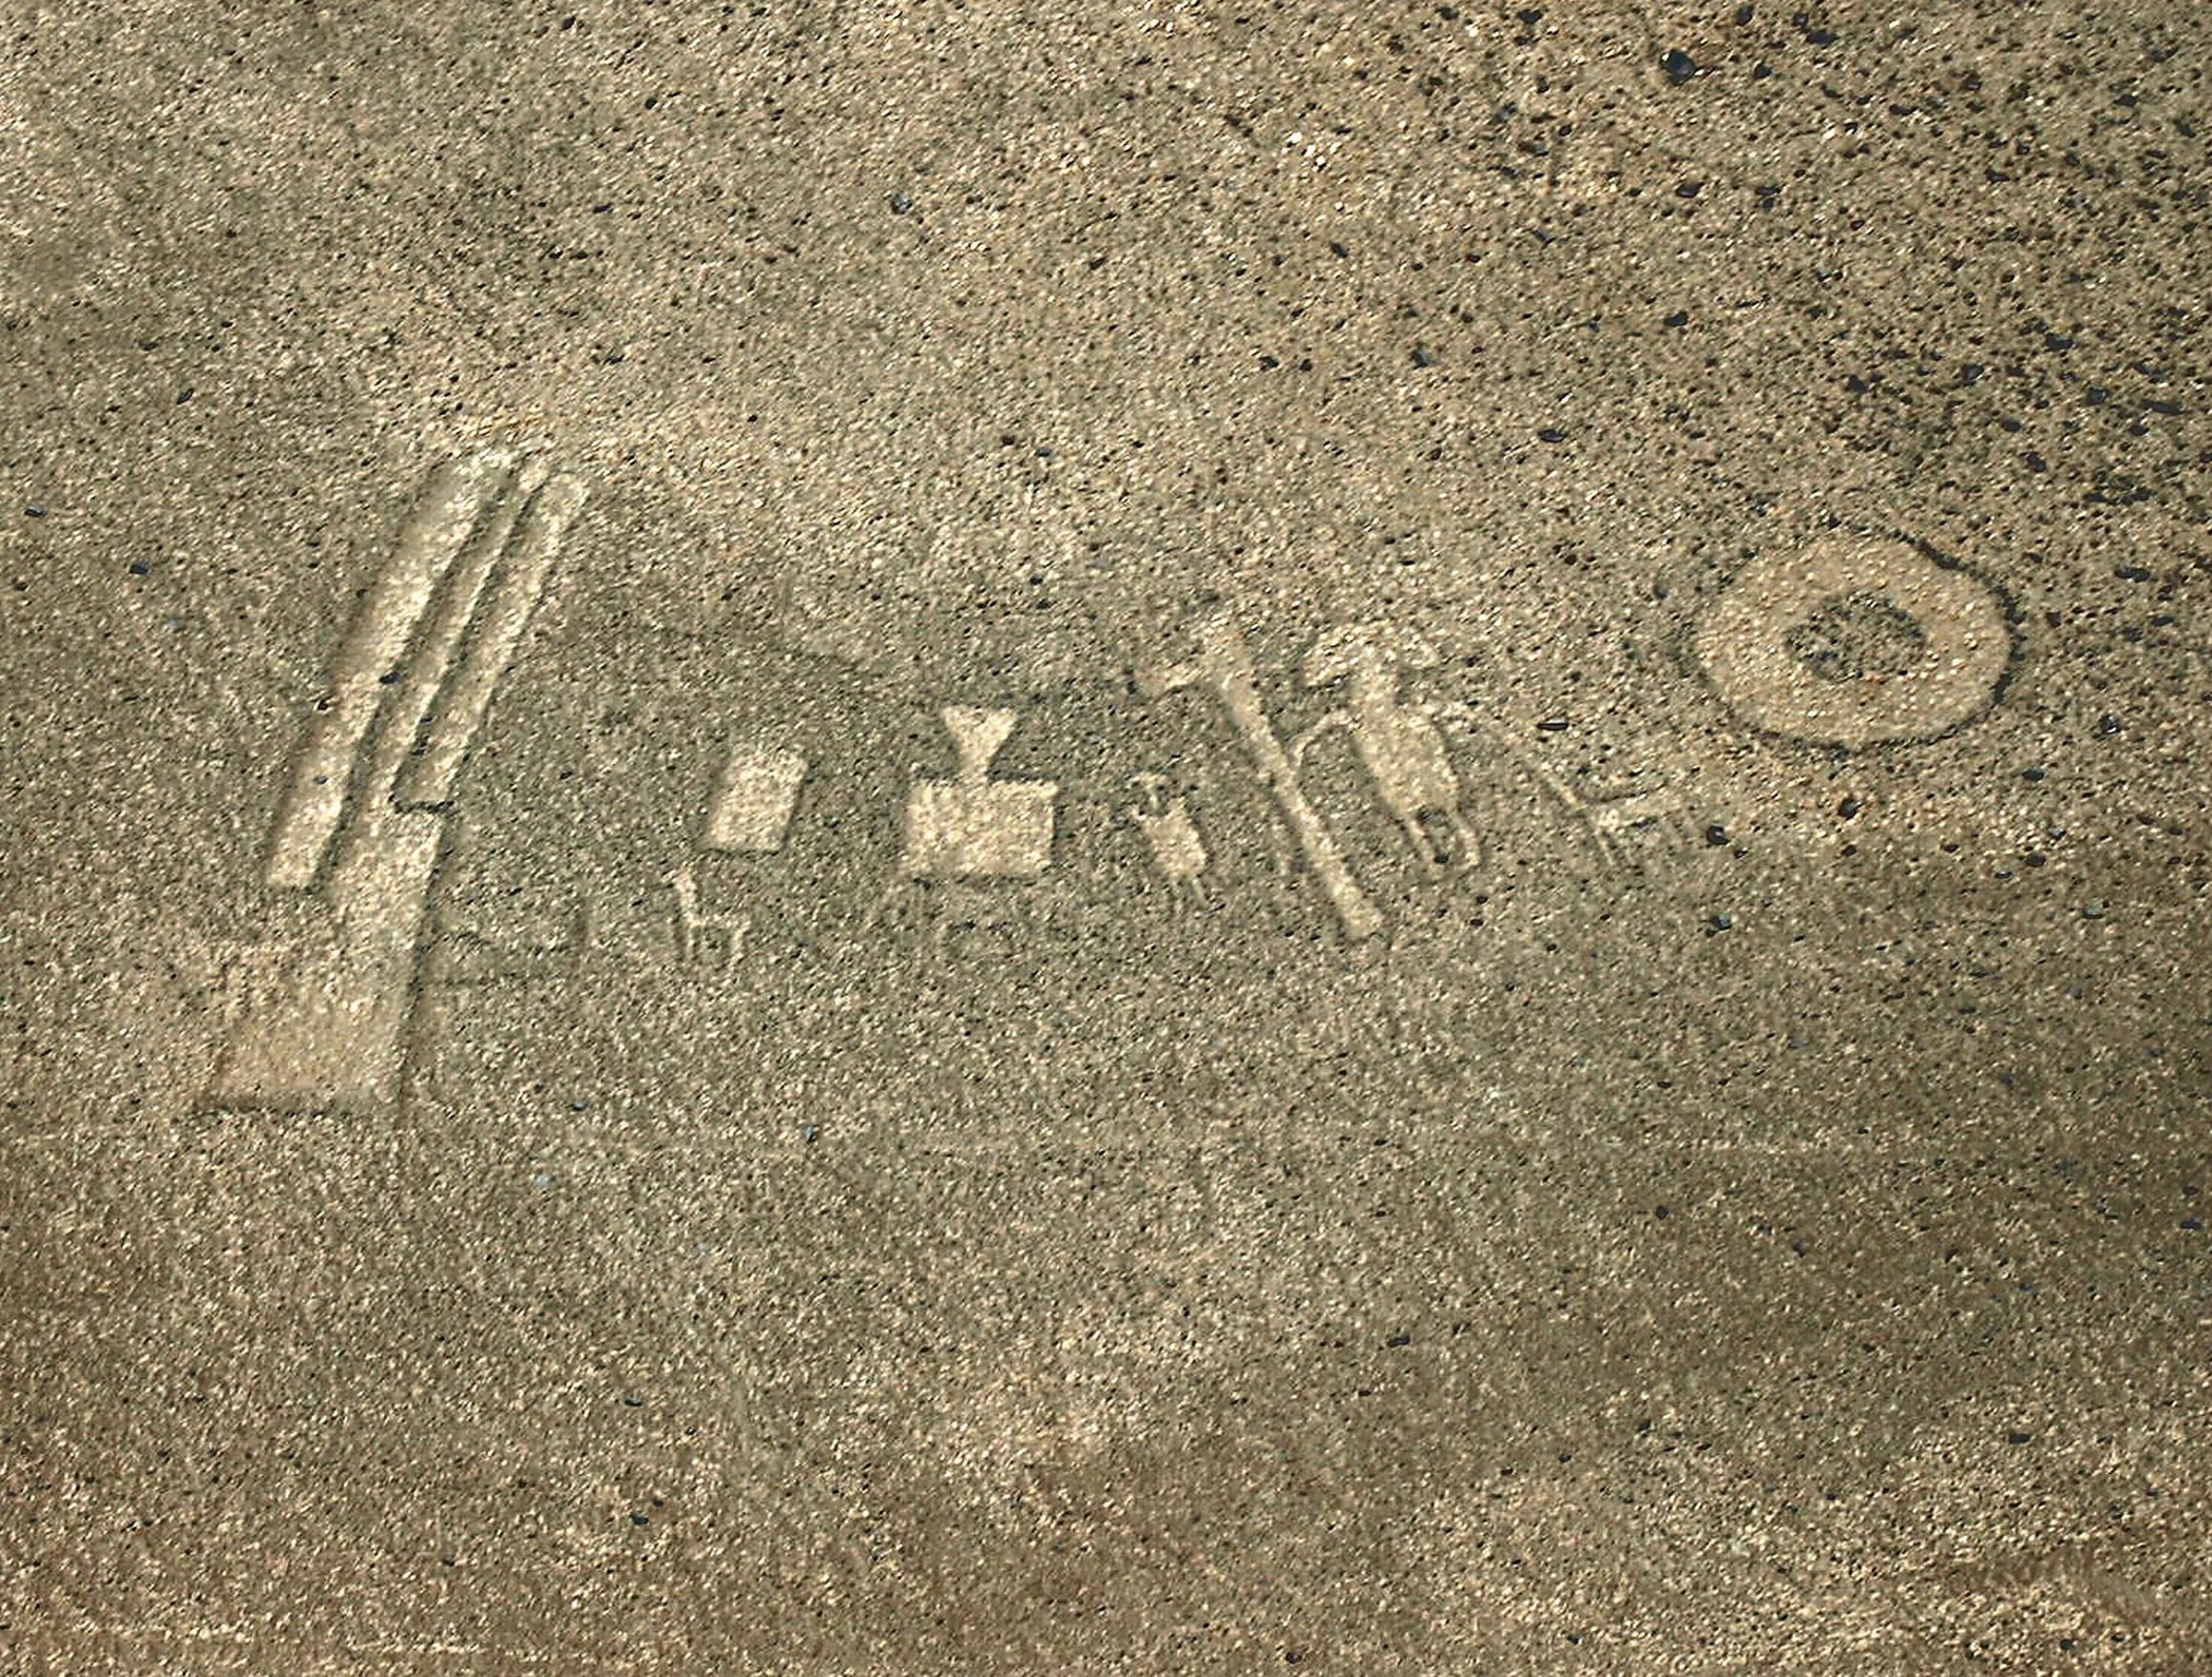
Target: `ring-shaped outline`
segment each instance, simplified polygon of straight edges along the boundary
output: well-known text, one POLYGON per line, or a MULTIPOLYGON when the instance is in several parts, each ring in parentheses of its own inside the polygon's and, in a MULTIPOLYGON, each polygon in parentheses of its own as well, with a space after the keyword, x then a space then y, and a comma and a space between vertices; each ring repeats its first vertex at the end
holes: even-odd
POLYGON ((2012 644, 2003 600, 1991 587, 1964 571, 1941 565, 1902 541, 1825 538, 1794 553, 1760 555, 1746 565, 1697 625, 1694 637, 1699 661, 1717 694, 1745 720, 1759 728, 1814 743, 1857 747, 1934 738, 1973 718, 1992 702, 2011 659, 2012 644), (1911 618, 1926 640, 1915 668, 1900 675, 1839 681, 1821 676, 1788 650, 1788 636, 1823 610, 1859 595, 1876 595, 1911 618))

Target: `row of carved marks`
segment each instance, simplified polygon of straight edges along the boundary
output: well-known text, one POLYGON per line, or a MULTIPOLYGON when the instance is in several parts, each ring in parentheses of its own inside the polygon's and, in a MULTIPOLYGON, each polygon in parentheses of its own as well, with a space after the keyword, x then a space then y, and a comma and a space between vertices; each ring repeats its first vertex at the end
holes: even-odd
MULTIPOLYGON (((1656 827, 1678 807, 1671 795, 1643 795, 1592 802, 1535 758, 1517 747, 1463 702, 1410 701, 1403 693, 1405 674, 1436 665, 1437 651, 1419 634, 1381 622, 1343 626, 1321 636, 1307 653, 1301 676, 1309 689, 1343 685, 1347 701, 1285 744, 1261 697, 1258 671, 1234 619, 1217 615, 1193 626, 1185 658, 1156 663, 1138 672, 1139 690, 1154 700, 1187 688, 1210 696, 1236 737, 1350 939, 1361 940, 1382 930, 1386 918, 1354 870, 1333 827, 1309 796, 1303 774, 1315 744, 1335 731, 1347 735, 1372 794, 1425 867, 1469 872, 1482 865, 1485 844, 1467 810, 1467 798, 1447 732, 1481 737, 1583 828, 1602 862, 1619 863, 1626 836, 1656 827)), ((1184 883, 1204 870, 1204 849, 1185 809, 1175 804, 1140 818, 1165 875, 1184 883)))
MULTIPOLYGON (((258 980, 237 1008, 211 1093, 222 1104, 378 1107, 396 1101, 417 983, 572 970, 593 928, 575 922, 517 957, 458 926, 423 965, 425 916, 459 773, 543 593, 584 489, 540 461, 492 450, 435 470, 364 596, 312 717, 275 824, 266 879, 316 911, 278 976, 258 980)), ((1355 623, 1331 630, 1308 647, 1297 674, 1308 691, 1341 693, 1342 703, 1288 739, 1271 715, 1252 655, 1236 621, 1218 615, 1191 624, 1185 644, 1138 670, 1137 692, 1161 714, 1215 715, 1349 940, 1371 939, 1388 923, 1374 892, 1375 852, 1354 864, 1343 772, 1355 773, 1420 870, 1438 879, 1480 873, 1487 842, 1462 773, 1474 745, 1573 821, 1602 863, 1628 861, 1635 838, 1665 831, 1677 804, 1668 793, 1593 798, 1459 700, 1409 697, 1408 677, 1438 663, 1431 642, 1397 624, 1355 623), (1341 740, 1343 768, 1309 780, 1341 740)), ((1748 566, 1699 627, 1696 652, 1716 693, 1747 721, 1773 734, 1849 748, 1933 737, 1975 717, 1995 701, 2012 651, 2002 602, 1984 583, 1899 542, 1827 543, 1748 566), (1848 657, 1851 621, 1871 616, 1895 627, 1908 654, 1882 668, 1848 657)), ((950 776, 914 775, 904 793, 902 845, 887 889, 971 893, 1042 881, 1054 871, 1062 782, 995 776, 991 767, 1021 717, 1004 705, 946 705, 937 713, 956 750, 950 776)), ((1120 812, 1176 903, 1207 905, 1222 836, 1242 839, 1249 816, 1140 750, 1120 773, 1135 797, 1120 812)), ((699 836, 702 850, 772 858, 784 849, 816 768, 791 742, 754 737, 730 751, 699 836)), ((745 911, 710 902, 698 868, 686 859, 667 879, 678 963, 723 971, 736 963, 751 927, 745 911)))
MULTIPOLYGON (((1203 687, 1219 698, 1274 811, 1295 854, 1321 885, 1347 936, 1359 940, 1384 929, 1386 917, 1306 781, 1309 758, 1341 735, 1370 792, 1423 871, 1437 879, 1479 870, 1485 852, 1455 756, 1455 744, 1477 739, 1581 830, 1601 864, 1623 864, 1633 837, 1658 832, 1675 805, 1665 794, 1589 800, 1537 758, 1515 747, 1463 702, 1411 701, 1403 694, 1403 672, 1435 665, 1436 654, 1425 639, 1383 624, 1351 625, 1325 634, 1306 656, 1302 678, 1316 692, 1344 684, 1347 700, 1286 744, 1260 697, 1259 675, 1234 623, 1222 618, 1198 630, 1199 656, 1188 664, 1141 673, 1141 688, 1158 701, 1185 687, 1203 687)), ((958 755, 951 777, 917 777, 905 795, 899 879, 926 883, 1039 880, 1053 869, 1060 781, 993 778, 990 765, 1020 721, 1013 709, 949 705, 938 713, 958 755)), ((788 744, 745 737, 732 746, 700 832, 703 849, 771 857, 783 849, 810 776, 805 757, 788 744)), ((1214 899, 1207 879, 1214 859, 1191 789, 1154 768, 1136 768, 1125 778, 1134 796, 1119 812, 1175 901, 1198 909, 1214 899)), ((706 901, 699 869, 687 859, 670 876, 675 950, 680 963, 720 969, 742 947, 749 925, 741 912, 706 901)))
MULTIPOLYGON (((1934 738, 1982 714, 1998 695, 2013 651, 2002 599, 1979 578, 1897 541, 1833 540, 1748 565, 1699 628, 1696 650, 1716 693, 1753 726, 1807 742, 1855 747, 1934 738), (1823 643, 1834 626, 1870 616, 1887 620, 1909 652, 1897 669, 1857 668, 1823 643)), ((1311 644, 1300 673, 1309 689, 1342 688, 1345 703, 1286 743, 1262 700, 1259 675, 1238 624, 1222 615, 1193 624, 1184 649, 1137 672, 1140 691, 1152 701, 1189 688, 1213 698, 1350 940, 1372 937, 1386 920, 1303 779, 1309 753, 1332 732, 1345 735, 1374 796, 1424 865, 1470 872, 1484 857, 1448 736, 1477 737, 1507 759, 1581 829, 1601 861, 1619 863, 1633 836, 1657 829, 1680 805, 1664 792, 1593 800, 1460 701, 1408 700, 1405 675, 1436 665, 1436 649, 1417 633, 1383 622, 1339 626, 1311 644)), ((916 878, 1036 878, 1049 866, 1054 782, 991 782, 987 765, 1016 722, 1012 711, 949 707, 941 714, 959 745, 961 767, 950 780, 918 782, 907 802, 905 873, 916 878)), ((786 749, 747 743, 734 752, 706 830, 711 848, 777 849, 806 773, 803 759, 786 749)), ((1148 769, 1131 778, 1144 799, 1128 812, 1167 881, 1196 901, 1210 853, 1185 794, 1148 769)))

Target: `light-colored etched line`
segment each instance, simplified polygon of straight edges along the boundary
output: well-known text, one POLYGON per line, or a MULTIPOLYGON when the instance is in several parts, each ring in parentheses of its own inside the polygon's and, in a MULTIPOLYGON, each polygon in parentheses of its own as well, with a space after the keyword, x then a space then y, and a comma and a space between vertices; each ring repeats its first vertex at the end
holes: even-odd
POLYGON ((357 752, 387 694, 383 680, 403 656, 414 628, 498 482, 515 465, 512 451, 494 451, 439 465, 403 524, 389 558, 371 583, 334 664, 330 690, 310 719, 294 778, 278 814, 264 877, 273 887, 303 890, 313 885, 343 816, 357 752))
POLYGON ((488 600, 470 626, 459 663, 440 691, 424 731, 421 752, 406 764, 395 800, 403 808, 436 808, 449 803, 463 761, 479 730, 500 680, 516 652, 556 563, 564 531, 584 503, 588 493, 582 481, 566 475, 551 478, 533 497, 514 539, 499 559, 488 600))
POLYGON ((1332 832, 1306 798, 1297 770, 1262 705, 1250 655, 1234 621, 1221 615, 1196 625, 1194 656, 1184 661, 1148 667, 1138 671, 1139 693, 1149 701, 1180 688, 1194 686, 1211 693, 1223 708, 1338 915, 1347 937, 1356 942, 1380 931, 1385 919, 1353 875, 1332 832))
POLYGON ((367 741, 368 765, 360 782, 360 797, 371 804, 393 799, 400 775, 451 671, 463 637, 482 603, 487 583, 510 543, 526 507, 551 473, 546 461, 527 458, 505 484, 491 511, 450 569, 435 597, 422 629, 367 741))

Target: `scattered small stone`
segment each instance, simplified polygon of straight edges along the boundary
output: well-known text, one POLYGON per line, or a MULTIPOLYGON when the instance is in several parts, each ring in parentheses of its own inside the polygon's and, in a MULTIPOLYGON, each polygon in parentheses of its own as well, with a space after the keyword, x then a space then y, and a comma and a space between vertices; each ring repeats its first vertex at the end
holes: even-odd
POLYGON ((1566 731, 1571 725, 1569 718, 1564 717, 1551 717, 1539 720, 1536 725, 1539 730, 1553 733, 1566 731))
POLYGON ((892 192, 888 198, 888 204, 894 214, 904 215, 913 209, 915 201, 911 196, 903 192, 892 192))
POLYGON ((1699 73, 1700 66, 1685 51, 1677 48, 1669 50, 1659 61, 1660 68, 1672 84, 1678 86, 1684 84, 1699 73))
POLYGON ((1554 428, 1544 428, 1537 433, 1539 440, 1552 444, 1561 443, 1566 440, 1567 434, 1562 430, 1554 428))
POLYGON ((1710 847, 1716 847, 1724 845, 1728 842, 1728 835, 1724 824, 1715 822, 1707 826, 1704 830, 1703 836, 1705 843, 1710 847))

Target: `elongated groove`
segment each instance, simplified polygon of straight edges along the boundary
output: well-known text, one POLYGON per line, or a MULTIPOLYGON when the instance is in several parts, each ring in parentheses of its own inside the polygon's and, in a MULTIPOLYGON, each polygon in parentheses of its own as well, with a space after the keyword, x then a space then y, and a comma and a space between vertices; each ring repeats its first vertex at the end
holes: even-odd
POLYGON ((469 629, 459 664, 441 691, 424 728, 420 753, 410 760, 400 779, 396 801, 405 808, 434 808, 449 802, 463 760, 481 725, 498 683, 513 657, 552 571, 565 529, 584 503, 588 491, 579 479, 561 475, 547 482, 530 503, 515 539, 499 559, 488 600, 469 629))
POLYGON ((387 699, 368 743, 370 760, 361 783, 364 801, 376 804, 392 799, 408 757, 447 679, 464 636, 483 602, 485 590, 530 501, 549 475, 550 466, 540 458, 526 459, 502 489, 491 512, 468 542, 445 577, 398 682, 387 699))
POLYGON ((264 877, 273 887, 303 890, 313 885, 342 818, 356 754, 386 696, 382 678, 402 658, 414 628, 478 517, 494 487, 512 468, 516 457, 511 451, 493 451, 436 467, 400 530, 389 559, 375 576, 335 661, 326 702, 312 715, 292 784, 280 807, 264 877))

